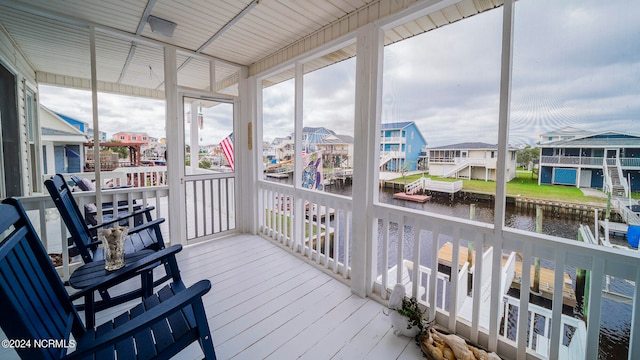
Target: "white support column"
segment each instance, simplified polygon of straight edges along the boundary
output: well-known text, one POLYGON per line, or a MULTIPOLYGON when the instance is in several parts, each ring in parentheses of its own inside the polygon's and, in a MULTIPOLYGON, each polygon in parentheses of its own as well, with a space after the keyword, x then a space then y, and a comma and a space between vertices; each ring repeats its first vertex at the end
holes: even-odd
MULTIPOLYGON (((254 166, 253 190, 257 189, 256 181, 264 179, 264 172, 262 160, 263 119, 263 101, 262 82, 257 80, 255 77, 251 77, 248 82, 248 90, 252 93, 248 101, 253 101, 253 108, 251 113, 254 117, 254 151, 255 155, 254 166)), ((257 234, 259 232, 260 220, 264 215, 264 210, 261 206, 257 194, 251 200, 254 211, 253 222, 251 230, 253 234, 257 234)), ((241 92, 241 99, 243 99, 241 92)))
POLYGON ((294 89, 295 93, 294 98, 294 156, 294 179, 293 184, 296 189, 302 187, 302 156, 303 144, 302 140, 303 118, 303 93, 304 81, 303 64, 299 63, 296 63, 295 68, 295 82, 294 89))
POLYGON ((502 301, 500 271, 502 264, 503 233, 506 203, 506 174, 509 137, 509 127, 512 61, 513 39, 514 0, 505 0, 503 10, 502 48, 501 61, 500 99, 499 110, 498 145, 498 156, 496 170, 496 193, 494 213, 494 224, 495 234, 492 264, 493 274, 491 286, 491 311, 489 327, 489 342, 488 347, 490 351, 496 351, 498 338, 498 316, 496 316, 502 301))
MULTIPOLYGON (((303 112, 303 64, 296 62, 295 69, 294 100, 294 166, 293 181, 294 189, 300 189, 302 184, 302 144, 303 112)), ((304 213, 305 211, 303 202, 300 196, 294 196, 294 216, 293 239, 299 239, 304 245, 304 213)))
POLYGON ((184 146, 182 137, 184 133, 183 125, 181 116, 179 116, 181 109, 179 105, 177 89, 177 67, 176 65, 177 57, 175 48, 167 46, 164 50, 165 103, 167 143, 167 171, 169 179, 169 207, 168 211, 170 240, 172 244, 181 244, 186 245, 186 238, 185 234, 186 222, 185 215, 186 211, 184 181, 184 150, 180 147, 184 146))
POLYGON ((353 293, 363 297, 371 294, 376 265, 375 242, 377 238, 374 226, 372 209, 377 190, 379 155, 379 146, 377 145, 381 127, 379 123, 382 75, 383 39, 382 31, 372 23, 360 28, 357 35, 356 73, 354 148, 353 203, 355 207, 367 211, 353 211, 353 231, 351 272, 353 293))
POLYGON ((97 218, 102 220, 102 205, 101 182, 100 139, 98 109, 97 82, 97 63, 95 37, 95 27, 90 27, 90 47, 91 69, 91 80, 92 102, 92 109, 94 137, 94 162, 96 198, 97 218))
POLYGON ((234 103, 234 133, 238 135, 234 137, 234 148, 236 159, 236 211, 236 228, 242 232, 250 232, 256 234, 258 225, 257 186, 257 175, 258 166, 262 166, 262 158, 258 155, 262 148, 261 143, 257 138, 255 126, 256 122, 256 95, 257 87, 254 81, 248 80, 248 69, 244 67, 239 69, 239 97, 234 103))

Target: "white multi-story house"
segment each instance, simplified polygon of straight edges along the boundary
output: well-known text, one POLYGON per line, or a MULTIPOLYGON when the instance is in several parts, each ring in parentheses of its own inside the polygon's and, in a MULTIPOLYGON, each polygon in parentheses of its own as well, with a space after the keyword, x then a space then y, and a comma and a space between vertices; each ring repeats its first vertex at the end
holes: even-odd
MULTIPOLYGON (((434 176, 459 178, 464 179, 488 180, 495 181, 496 179, 497 158, 498 150, 497 145, 477 142, 467 142, 436 147, 429 150, 429 173, 434 176)), ((516 177, 516 149, 510 148, 507 155, 506 180, 508 181, 516 177)))

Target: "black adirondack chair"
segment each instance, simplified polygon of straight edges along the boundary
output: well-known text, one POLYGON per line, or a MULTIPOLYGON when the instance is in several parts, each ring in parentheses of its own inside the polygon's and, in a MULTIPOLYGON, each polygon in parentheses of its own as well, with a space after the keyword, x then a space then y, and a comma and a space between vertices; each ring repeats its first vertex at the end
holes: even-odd
MULTIPOLYGON (((113 202, 106 202, 102 203, 102 211, 103 221, 109 221, 113 219, 115 212, 115 216, 120 217, 125 216, 129 211, 129 200, 119 200, 116 203, 115 209, 113 202)), ((84 204, 84 218, 88 225, 92 225, 94 226, 100 223, 98 216, 96 205, 93 203, 84 204)), ((76 189, 80 189, 82 191, 96 191, 94 186, 88 179, 81 179, 74 174, 70 174, 70 178, 76 185, 76 189)), ((134 226, 139 226, 144 222, 142 213, 134 217, 134 226)), ((142 204, 137 203, 134 199, 131 207, 134 212, 142 209, 142 204)), ((128 226, 128 219, 119 222, 123 226, 128 226)), ((132 186, 119 186, 118 189, 123 188, 129 188, 132 186)), ((148 216, 146 221, 151 221, 150 216, 148 216)), ((115 189, 117 188, 108 188, 104 190, 115 189)), ((149 215, 148 211, 145 215, 149 215)))
MULTIPOLYGON (((95 226, 87 225, 74 199, 71 191, 62 176, 58 174, 44 182, 71 236, 73 244, 70 248, 70 254, 78 253, 86 264, 104 259, 104 253, 96 236, 94 230, 117 223, 122 220, 122 217, 116 217, 111 220, 95 226)), ((165 248, 160 226, 164 219, 156 219, 130 229, 125 242, 125 254, 131 253, 142 250, 152 250, 157 251, 165 248)), ((109 294, 108 288, 102 288, 98 289, 103 300, 95 303, 95 312, 145 295, 144 289, 136 290, 114 297, 109 294)), ((159 285, 171 279, 178 281, 180 277, 175 257, 170 257, 164 260, 165 275, 152 282, 154 287, 159 285)), ((128 217, 144 214, 149 216, 149 209, 143 209, 126 215, 128 217)), ((84 309, 83 305, 78 305, 78 309, 84 309)))
MULTIPOLYGON (((75 359, 96 358, 115 359, 168 358, 175 355, 197 339, 207 359, 216 359, 215 352, 202 300, 202 296, 210 290, 211 285, 208 280, 202 280, 187 289, 181 281, 166 286, 130 310, 94 329, 85 328, 60 279, 20 203, 14 199, 6 199, 0 207, 0 324, 7 338, 16 341, 13 346, 22 359, 75 359)), ((129 275, 122 273, 128 268, 122 268, 111 273, 101 281, 82 291, 87 294, 92 293, 105 282, 116 282, 129 275)), ((171 253, 170 248, 152 254, 149 259, 141 260, 135 267, 144 267, 148 261, 155 262, 171 253)))

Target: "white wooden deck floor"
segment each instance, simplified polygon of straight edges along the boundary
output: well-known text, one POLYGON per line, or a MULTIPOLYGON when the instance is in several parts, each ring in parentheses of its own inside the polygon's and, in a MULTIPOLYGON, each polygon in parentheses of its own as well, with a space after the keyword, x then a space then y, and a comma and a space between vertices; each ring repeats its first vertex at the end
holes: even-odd
MULTIPOLYGON (((218 359, 422 359, 422 354, 413 339, 394 335, 388 319, 383 313, 384 306, 373 300, 352 295, 348 286, 317 269, 266 239, 251 235, 238 235, 185 247, 178 257, 179 266, 186 286, 202 279, 210 279, 213 289, 203 297, 218 359)), ((97 324, 101 323, 136 303, 132 302, 98 313, 97 324)), ((178 355, 176 359, 192 359, 203 358, 199 346, 195 343, 178 355)), ((2 356, 12 355, 3 350, 2 356)), ((130 282, 126 286, 138 286, 130 282)))

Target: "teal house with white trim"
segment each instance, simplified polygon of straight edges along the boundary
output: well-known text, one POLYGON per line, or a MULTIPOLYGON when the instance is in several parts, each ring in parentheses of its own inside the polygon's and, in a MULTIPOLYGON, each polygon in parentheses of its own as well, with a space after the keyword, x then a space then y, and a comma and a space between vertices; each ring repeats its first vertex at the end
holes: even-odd
POLYGON ((413 171, 418 169, 418 162, 422 152, 427 143, 424 137, 414 121, 409 122, 383 123, 381 128, 380 151, 380 167, 381 171, 401 172, 402 170, 413 171))

